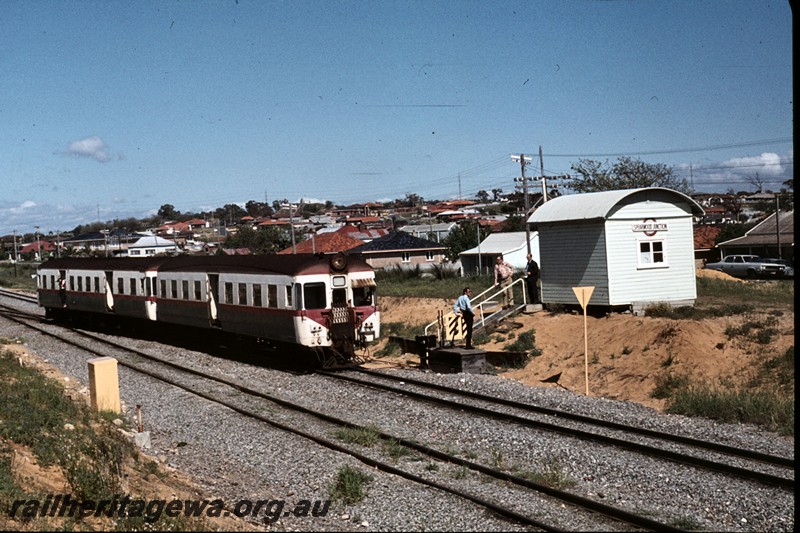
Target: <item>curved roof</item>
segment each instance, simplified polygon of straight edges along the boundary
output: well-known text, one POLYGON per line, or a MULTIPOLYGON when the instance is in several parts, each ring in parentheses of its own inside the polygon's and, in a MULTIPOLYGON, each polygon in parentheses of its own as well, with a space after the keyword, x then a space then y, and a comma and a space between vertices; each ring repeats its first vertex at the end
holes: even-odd
POLYGON ((701 206, 687 195, 671 189, 656 187, 651 188, 625 189, 561 196, 546 202, 533 213, 528 219, 528 223, 535 223, 582 220, 606 219, 618 204, 632 196, 639 195, 648 196, 654 193, 674 196, 675 201, 688 204, 693 215, 701 216, 704 212, 701 206))

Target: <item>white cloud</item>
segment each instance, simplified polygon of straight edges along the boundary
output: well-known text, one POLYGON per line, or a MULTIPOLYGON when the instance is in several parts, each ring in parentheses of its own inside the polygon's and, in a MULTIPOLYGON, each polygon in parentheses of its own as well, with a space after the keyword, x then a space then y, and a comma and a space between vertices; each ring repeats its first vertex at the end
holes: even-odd
POLYGON ((71 142, 68 147, 67 153, 70 155, 92 158, 102 163, 109 161, 111 157, 109 153, 108 148, 103 140, 97 136, 91 136, 80 140, 71 142))
POLYGON ((736 174, 753 175, 757 172, 763 174, 775 176, 784 174, 784 162, 779 154, 772 152, 766 152, 758 156, 738 158, 731 159, 725 162, 725 165, 730 167, 731 172, 736 174))

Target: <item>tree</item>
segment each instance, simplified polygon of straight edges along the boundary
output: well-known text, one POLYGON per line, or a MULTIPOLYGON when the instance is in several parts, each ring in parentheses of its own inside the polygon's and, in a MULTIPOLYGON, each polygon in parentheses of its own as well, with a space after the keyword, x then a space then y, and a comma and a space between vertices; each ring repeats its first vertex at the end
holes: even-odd
POLYGON ((272 208, 266 203, 260 202, 253 200, 249 200, 245 205, 245 209, 248 215, 257 218, 265 216, 270 216, 272 213, 272 208))
POLYGON ((169 220, 176 219, 180 213, 176 210, 174 206, 170 204, 163 204, 159 209, 157 213, 160 218, 165 220, 169 220))
POLYGON ((613 165, 589 159, 581 159, 576 163, 571 165, 572 170, 579 175, 565 183, 569 188, 579 193, 596 192, 614 190, 653 187, 663 187, 675 190, 690 195, 691 190, 686 179, 674 176, 672 168, 662 164, 654 164, 646 163, 638 159, 623 156, 613 165))
POLYGON ((291 245, 291 238, 286 236, 286 232, 274 226, 269 226, 264 228, 254 229, 244 226, 237 231, 235 235, 229 235, 224 242, 224 247, 229 248, 248 248, 255 254, 264 254, 275 253, 286 248, 291 245))
POLYGON ((493 197, 493 201, 497 202, 500 201, 500 196, 502 193, 502 188, 495 188, 491 190, 493 197))
POLYGON ((490 229, 481 227, 479 229, 476 221, 467 220, 452 229, 442 243, 447 247, 446 255, 451 262, 457 261, 461 252, 475 247, 490 234, 490 229))
POLYGON ((476 193, 476 197, 479 202, 484 203, 488 202, 489 198, 489 195, 485 190, 481 189, 476 193))
POLYGON ((525 231, 526 222, 523 216, 517 214, 509 215, 503 224, 502 228, 502 232, 516 232, 525 231))

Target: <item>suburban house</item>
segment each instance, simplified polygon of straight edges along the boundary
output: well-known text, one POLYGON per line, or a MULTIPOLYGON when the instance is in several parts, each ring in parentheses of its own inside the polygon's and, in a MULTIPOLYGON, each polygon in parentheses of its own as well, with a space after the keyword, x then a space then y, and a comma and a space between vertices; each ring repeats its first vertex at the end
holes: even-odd
POLYGON ((383 269, 398 266, 402 268, 414 268, 418 266, 423 269, 428 269, 443 262, 445 255, 446 247, 430 240, 416 237, 402 231, 396 231, 349 250, 349 253, 360 253, 366 262, 376 269, 383 269))
POLYGON ((399 229, 412 235, 412 236, 426 238, 433 240, 440 243, 442 240, 446 239, 452 229, 458 225, 454 222, 449 222, 445 223, 424 223, 404 226, 399 229))
MULTIPOLYGON (((479 274, 492 275, 496 258, 502 254, 504 260, 520 271, 524 270, 527 264, 527 257, 526 232, 491 233, 476 247, 460 253, 461 276, 479 274)), ((540 264, 539 240, 537 232, 533 231, 530 234, 530 245, 532 258, 540 264)))
POLYGON ((578 304, 573 287, 594 286, 589 306, 625 306, 639 312, 651 303, 664 302, 674 306, 693 305, 696 299, 696 279, 694 253, 693 216, 702 216, 704 210, 687 195, 665 188, 642 188, 560 196, 545 203, 527 219, 538 230, 541 276, 542 303, 578 304))
POLYGON ((155 235, 142 237, 128 247, 128 257, 144 257, 156 255, 172 254, 179 253, 180 250, 174 241, 165 239, 155 235))
POLYGON ((364 244, 365 242, 342 233, 333 232, 331 233, 324 233, 319 235, 313 234, 308 238, 295 245, 294 250, 291 246, 278 252, 278 254, 307 253, 322 253, 329 254, 347 251, 364 244))
POLYGON ((738 254, 759 255, 763 257, 794 259, 794 235, 793 210, 789 211, 781 211, 778 216, 774 213, 747 232, 744 236, 719 243, 718 247, 721 253, 720 259, 728 255, 738 254))

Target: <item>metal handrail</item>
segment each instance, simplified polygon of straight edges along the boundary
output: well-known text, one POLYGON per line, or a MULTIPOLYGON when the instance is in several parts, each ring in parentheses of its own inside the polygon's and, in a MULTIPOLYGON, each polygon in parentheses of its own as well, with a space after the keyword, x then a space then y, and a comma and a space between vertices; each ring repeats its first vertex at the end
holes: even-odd
MULTIPOLYGON (((485 326, 486 321, 502 311, 502 308, 487 315, 485 313, 484 306, 488 303, 495 303, 494 298, 503 294, 505 291, 512 290, 515 285, 520 284, 523 286, 522 294, 523 298, 523 306, 527 305, 527 293, 525 289, 525 278, 521 277, 509 285, 492 293, 477 304, 473 304, 473 308, 476 309, 476 316, 480 315, 478 328, 485 326)), ((437 325, 437 339, 442 339, 440 326, 439 328, 440 321, 437 320, 427 325, 424 331, 425 335, 428 336, 428 332, 431 327, 437 325)), ((492 286, 482 292, 473 299, 476 301, 491 291, 495 290, 497 286, 492 286)), ((442 317, 456 316, 455 314, 452 310, 442 317)))

